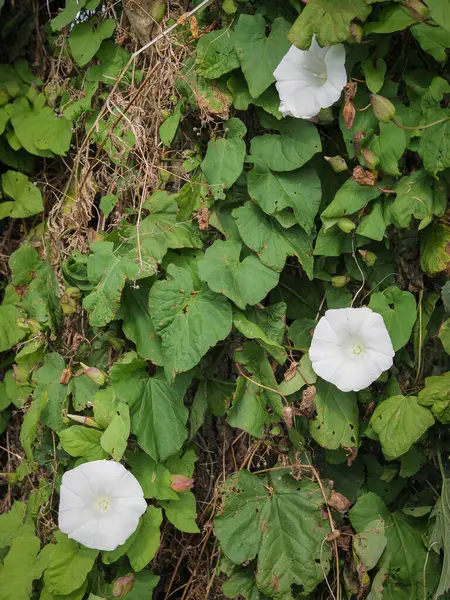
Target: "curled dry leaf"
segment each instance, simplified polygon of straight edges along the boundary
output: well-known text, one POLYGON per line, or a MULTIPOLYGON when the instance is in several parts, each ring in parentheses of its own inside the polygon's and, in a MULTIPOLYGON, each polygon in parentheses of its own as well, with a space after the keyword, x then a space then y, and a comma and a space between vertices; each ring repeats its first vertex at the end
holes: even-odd
POLYGON ((360 185, 363 186, 374 186, 376 183, 376 174, 364 169, 362 166, 356 166, 353 171, 352 179, 360 185))
POLYGON ((348 511, 351 506, 351 502, 342 494, 338 492, 333 491, 326 503, 332 508, 340 512, 344 513, 348 511))

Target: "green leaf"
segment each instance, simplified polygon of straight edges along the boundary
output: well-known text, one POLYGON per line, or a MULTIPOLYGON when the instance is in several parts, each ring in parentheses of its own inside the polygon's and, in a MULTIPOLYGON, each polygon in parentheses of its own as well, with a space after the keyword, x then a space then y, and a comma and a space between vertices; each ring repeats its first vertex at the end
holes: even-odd
POLYGON ((41 193, 38 187, 34 185, 24 174, 13 171, 7 171, 1 177, 3 194, 13 200, 0 203, 0 220, 7 217, 16 218, 25 218, 39 213, 44 210, 43 202, 41 193))
POLYGON ((112 456, 115 461, 120 461, 127 447, 128 438, 130 433, 130 418, 128 406, 122 401, 118 406, 114 417, 102 435, 100 441, 101 446, 106 453, 112 456))
POLYGON ((394 123, 380 123, 379 127, 381 135, 373 137, 368 147, 375 152, 380 161, 379 167, 384 173, 397 176, 402 175, 397 164, 403 155, 406 148, 406 138, 405 131, 396 126, 394 123))
POLYGON ((383 291, 372 294, 369 305, 372 310, 379 313, 383 318, 392 341, 393 347, 396 352, 404 346, 409 341, 416 318, 416 302, 413 295, 394 286, 390 286, 383 291))
POLYGON ((170 279, 156 282, 151 289, 149 299, 149 309, 158 334, 162 337, 162 353, 164 361, 164 367, 168 378, 173 378, 177 373, 187 371, 196 365, 208 350, 219 341, 228 336, 232 326, 232 307, 226 299, 210 291, 205 284, 193 280, 191 273, 186 269, 171 264, 166 271, 170 279))
POLYGON ((380 197, 380 191, 374 186, 362 186, 350 178, 338 190, 332 201, 321 214, 321 218, 324 224, 326 230, 333 226, 343 217, 352 215, 367 205, 372 200, 380 197))
POLYGON ((287 256, 296 256, 308 275, 309 279, 313 279, 312 237, 307 235, 300 227, 295 226, 289 229, 285 229, 279 225, 277 221, 268 216, 263 212, 252 202, 246 202, 244 206, 234 210, 232 214, 235 219, 241 237, 245 244, 257 254, 263 264, 277 271, 281 271, 284 267, 287 256))
POLYGON ((232 137, 230 138, 220 138, 209 142, 206 154, 201 164, 201 168, 211 186, 217 186, 215 193, 220 194, 224 188, 230 188, 240 176, 242 172, 246 153, 245 141, 239 137, 232 137))
POLYGON ((136 434, 140 447, 156 461, 164 460, 179 450, 188 435, 186 426, 188 411, 184 405, 183 400, 187 385, 186 380, 179 376, 171 386, 160 372, 153 377, 149 377, 142 382, 142 387, 139 399, 131 408, 132 420, 132 432, 136 434))
POLYGON ((177 495, 179 500, 175 501, 169 500, 160 502, 161 506, 164 508, 167 519, 179 530, 187 533, 199 533, 200 531, 196 523, 197 514, 196 511, 196 500, 194 495, 191 491, 186 491, 177 495))
POLYGON ((423 160, 425 169, 434 175, 438 172, 450 167, 450 112, 448 109, 434 108, 425 111, 424 120, 426 124, 429 124, 447 118, 448 120, 437 125, 424 129, 421 136, 419 146, 419 153, 423 160))
POLYGON ((282 364, 286 359, 286 353, 283 346, 283 342, 285 329, 285 320, 286 305, 283 303, 280 303, 262 308, 256 307, 248 309, 245 313, 239 311, 235 311, 233 321, 236 328, 248 339, 256 339, 276 360, 282 364))
POLYGON ((145 571, 137 574, 136 573, 134 587, 127 595, 127 600, 148 600, 152 597, 154 589, 155 589, 160 579, 159 577, 148 571, 145 571))
POLYGON ((248 175, 248 191, 251 197, 255 199, 264 212, 271 216, 288 207, 293 209, 296 221, 309 234, 313 231, 315 217, 319 209, 322 195, 320 180, 315 169, 309 168, 282 173, 273 172, 264 166, 255 165, 248 175))
POLYGON ((193 439, 202 425, 205 417, 206 410, 215 416, 223 416, 226 412, 228 406, 235 390, 235 385, 232 383, 228 384, 224 384, 211 380, 205 380, 200 382, 191 407, 190 414, 190 439, 193 439))
MULTIPOLYGON (((52 594, 48 591, 46 587, 43 588, 40 595, 39 600, 83 600, 88 585, 88 581, 84 581, 86 582, 79 588, 71 593, 67 595, 56 595, 52 594)), ((97 596, 92 595, 94 594, 89 594, 88 600, 102 600, 97 596)))
POLYGON ((39 396, 34 399, 24 417, 20 431, 20 441, 25 452, 27 458, 30 462, 34 460, 32 449, 32 445, 36 439, 37 434, 37 430, 39 423, 41 414, 48 401, 48 394, 44 391, 39 398, 39 396))
POLYGON ((372 209, 370 214, 363 216, 356 230, 358 234, 377 241, 381 241, 384 237, 386 229, 389 224, 389 220, 386 216, 383 202, 380 200, 376 200, 372 205, 372 209))
POLYGON ((246 600, 265 600, 269 599, 266 595, 261 593, 258 589, 253 575, 252 568, 246 569, 239 569, 233 572, 232 576, 222 585, 223 594, 228 598, 243 598, 246 600))
POLYGON ((386 63, 382 58, 378 58, 375 65, 374 65, 370 59, 366 60, 363 64, 363 69, 366 80, 366 84, 369 89, 373 94, 377 94, 381 89, 383 85, 386 72, 386 63))
POLYGON ((202 77, 213 79, 217 78, 239 67, 240 65, 234 46, 234 36, 232 31, 227 28, 212 31, 200 38, 196 51, 196 72, 202 77))
POLYGON ((319 379, 316 383, 316 394, 314 400, 317 416, 310 424, 310 432, 315 441, 325 448, 332 450, 343 448, 353 452, 357 450, 359 442, 359 414, 356 394, 351 392, 345 393, 340 391, 333 385, 319 379))
POLYGON ((427 0, 427 4, 429 11, 430 15, 435 22, 449 32, 450 32, 450 15, 448 11, 448 6, 445 0, 427 0))
POLYGON ((402 30, 417 22, 405 6, 401 6, 396 4, 397 5, 390 5, 383 9, 381 11, 378 15, 378 21, 366 23, 364 27, 364 32, 367 36, 372 33, 384 34, 402 30))
POLYGON ((433 414, 436 419, 445 424, 450 424, 450 372, 437 376, 427 377, 425 380, 425 388, 420 391, 418 395, 418 401, 421 406, 430 407, 433 414))
POLYGON ((426 430, 434 424, 434 418, 429 410, 419 405, 416 397, 412 396, 406 397, 399 395, 385 400, 378 405, 371 418, 370 425, 379 436, 383 452, 388 460, 392 460, 406 453, 415 442, 419 440, 426 430))
POLYGON ((435 528, 430 542, 430 547, 437 552, 443 548, 443 563, 438 586, 434 597, 437 598, 446 593, 450 587, 450 496, 449 489, 450 483, 449 479, 443 478, 442 483, 441 496, 435 507, 436 519, 435 528))
POLYGON ((126 461, 130 464, 133 475, 137 478, 144 492, 144 498, 154 498, 161 500, 178 499, 177 493, 171 489, 170 471, 162 464, 156 462, 149 456, 142 452, 127 452, 125 455, 126 461))
POLYGON ((358 533, 353 539, 353 549, 366 570, 371 570, 376 566, 385 549, 387 542, 385 531, 385 521, 381 518, 377 517, 376 519, 368 524, 365 530, 358 533))
POLYGON ((101 197, 99 204, 100 209, 103 213, 107 219, 118 202, 118 197, 113 194, 106 194, 101 197))
POLYGON ((266 22, 262 15, 258 14, 254 15, 241 14, 234 31, 234 42, 237 54, 252 97, 257 98, 275 81, 273 72, 289 48, 288 34, 290 25, 286 20, 281 17, 275 19, 272 24, 270 34, 266 38, 266 22))
POLYGON ((321 150, 321 141, 316 127, 308 121, 288 117, 273 126, 280 131, 280 135, 268 134, 253 137, 251 141, 251 159, 258 165, 274 171, 292 171, 301 167, 311 159, 315 154, 321 150))
POLYGON ((160 544, 160 528, 162 521, 162 510, 153 506, 149 506, 143 516, 142 515, 138 534, 134 541, 127 552, 130 563, 134 571, 141 571, 155 556, 160 544))
POLYGON ((254 305, 261 301, 267 295, 269 291, 277 285, 279 274, 263 264, 255 254, 248 255, 241 263, 240 256, 242 247, 240 243, 231 239, 226 241, 218 240, 206 250, 204 257, 199 263, 199 273, 202 280, 207 282, 208 286, 214 291, 228 297, 240 308, 245 310, 247 304, 254 305))
POLYGON ((86 407, 88 403, 93 401, 95 395, 100 386, 90 379, 85 373, 79 376, 70 378, 69 387, 72 397, 72 401, 76 411, 81 411, 86 407))
POLYGON ((87 264, 88 278, 95 286, 92 292, 83 299, 83 307, 90 312, 89 321, 92 326, 102 327, 112 320, 119 308, 120 298, 126 279, 136 279, 138 272, 138 265, 131 259, 118 256, 114 251, 112 242, 95 242, 92 247, 93 253, 89 256, 87 264))
POLYGON ((65 365, 63 358, 58 353, 51 353, 45 355, 43 366, 39 368, 35 376, 37 383, 34 393, 34 399, 39 398, 46 393, 48 394, 48 401, 43 408, 41 415, 41 419, 43 423, 55 431, 59 432, 65 426, 64 422, 65 414, 67 411, 67 400, 69 393, 67 385, 61 384, 60 381, 65 365))
POLYGON ((60 532, 56 532, 55 535, 58 543, 52 546, 49 565, 44 574, 44 581, 45 585, 52 594, 56 594, 67 595, 81 587, 92 568, 98 554, 97 550, 81 547, 75 542, 60 532))
POLYGON ((447 57, 446 49, 449 47, 449 32, 440 27, 433 27, 422 22, 421 24, 414 26, 411 30, 414 36, 424 51, 431 55, 437 62, 444 62, 447 57))
POLYGON ((230 426, 245 431, 254 437, 259 438, 263 436, 265 426, 271 422, 271 418, 266 408, 267 400, 266 390, 260 387, 261 383, 258 377, 252 377, 253 383, 242 377, 238 377, 236 388, 231 408, 230 408, 227 421, 230 426))
POLYGON ((159 129, 159 135, 162 142, 166 147, 170 148, 173 140, 176 134, 181 119, 184 102, 180 100, 176 105, 174 109, 173 114, 168 117, 161 125, 159 129))
POLYGON ((313 332, 317 324, 316 320, 308 318, 302 318, 296 320, 290 325, 288 333, 289 340, 292 341, 295 348, 304 352, 308 351, 311 344, 313 332))
POLYGON ((85 21, 77 24, 71 29, 69 37, 69 46, 73 57, 80 67, 87 64, 94 56, 98 51, 103 40, 112 36, 115 28, 115 21, 112 19, 106 19, 100 23, 95 30, 89 21, 85 21))
POLYGON ((26 331, 17 327, 16 320, 23 317, 22 311, 13 305, 0 305, 0 352, 4 352, 10 349, 14 346, 26 336, 26 331))
POLYGON ((398 227, 405 228, 409 226, 412 215, 417 219, 423 219, 426 224, 432 219, 433 215, 440 216, 444 214, 446 207, 446 186, 444 181, 433 178, 423 170, 419 170, 409 176, 402 177, 393 188, 396 193, 396 196, 390 210, 393 223, 398 227))
POLYGON ((24 524, 27 508, 26 503, 16 500, 15 500, 11 509, 7 512, 0 515, 0 548, 10 547, 12 542, 16 537, 23 537, 34 534, 34 524, 30 526, 28 522, 24 524))
MULTIPOLYGON (((51 25, 52 31, 56 31, 61 29, 70 23, 75 19, 82 9, 87 3, 92 4, 92 1, 86 0, 66 0, 66 6, 55 18, 51 20, 51 25)), ((93 10, 98 2, 90 9, 93 10)))
POLYGON ((447 354, 450 354, 450 319, 447 319, 447 320, 443 322, 439 330, 438 335, 439 338, 447 354))
POLYGON ((108 454, 102 447, 100 442, 103 432, 98 430, 82 426, 75 425, 59 432, 59 436, 62 447, 70 456, 77 457, 83 457, 90 461, 108 458, 108 454))
POLYGON ((310 45, 313 35, 315 35, 320 46, 330 46, 347 40, 350 35, 350 26, 354 18, 364 22, 372 10, 364 0, 319 0, 311 0, 304 8, 295 22, 289 34, 290 42, 305 51, 310 45))
POLYGON ((130 285, 125 286, 122 294, 120 308, 115 319, 123 319, 123 330, 128 339, 134 342, 139 355, 157 365, 162 365, 162 358, 161 341, 157 334, 149 312, 148 303, 150 287, 149 283, 145 280, 141 280, 138 285, 134 286, 130 285))
POLYGON ((0 588, 2 591, 2 600, 30 600, 32 589, 32 584, 34 577, 34 569, 40 547, 40 543, 39 538, 33 536, 15 537, 8 553, 5 558, 0 571, 0 588))
POLYGON ((450 238, 450 229, 444 223, 434 222, 422 232, 420 238, 420 265, 423 271, 431 275, 435 275, 443 271, 446 271, 450 262, 450 256, 448 243, 450 238))
POLYGON ((223 488, 223 510, 215 519, 215 531, 226 556, 235 564, 241 564, 258 556, 256 579, 259 590, 278 600, 291 598, 291 585, 300 585, 305 593, 311 592, 329 570, 330 549, 323 545, 323 540, 329 530, 328 521, 321 514, 320 510, 323 500, 316 483, 295 481, 277 471, 269 482, 243 470, 225 481, 223 488), (302 515, 301 521, 297 515, 302 515))

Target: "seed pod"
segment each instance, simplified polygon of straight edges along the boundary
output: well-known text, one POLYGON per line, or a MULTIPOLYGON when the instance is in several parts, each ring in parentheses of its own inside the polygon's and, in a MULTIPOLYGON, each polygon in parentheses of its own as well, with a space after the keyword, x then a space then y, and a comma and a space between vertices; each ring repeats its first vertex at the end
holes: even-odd
POLYGON ((340 229, 345 233, 349 233, 355 229, 356 225, 351 219, 344 217, 339 220, 337 224, 339 228, 340 229))
POLYGON ((377 259, 377 257, 373 252, 366 250, 360 250, 358 251, 361 256, 363 261, 370 267, 372 267, 375 263, 377 259))
POLYGON ((341 288, 345 286, 350 280, 351 279, 347 276, 336 276, 332 277, 331 282, 332 286, 336 288, 341 288))
POLYGON ((344 171, 348 169, 348 166, 344 158, 338 155, 333 157, 324 156, 325 160, 329 163, 332 168, 334 172, 339 173, 344 171))
POLYGON ((380 95, 372 94, 370 97, 370 102, 372 106, 374 115, 379 121, 384 123, 388 123, 394 118, 395 114, 395 105, 386 98, 380 95))
POLYGON ((367 148, 364 148, 360 150, 363 157, 367 167, 371 170, 374 170, 379 163, 379 159, 375 152, 367 148))
POLYGON ((429 11, 427 7, 419 0, 408 0, 406 5, 411 15, 414 19, 422 20, 429 15, 429 11))
POLYGON ((194 479, 180 474, 170 475, 171 485, 171 489, 177 492, 183 492, 192 489, 194 486, 194 479))
POLYGON ((343 116, 345 124, 347 129, 351 130, 352 129, 356 114, 356 110, 354 106, 352 101, 346 101, 344 105, 343 112, 343 116))
POLYGON ((125 576, 119 578, 113 583, 112 590, 112 594, 114 598, 123 598, 133 589, 135 581, 134 573, 130 573, 125 576))
POLYGON ((106 382, 107 377, 106 373, 95 367, 90 367, 80 362, 83 369, 83 373, 87 375, 92 381, 101 386, 106 382))

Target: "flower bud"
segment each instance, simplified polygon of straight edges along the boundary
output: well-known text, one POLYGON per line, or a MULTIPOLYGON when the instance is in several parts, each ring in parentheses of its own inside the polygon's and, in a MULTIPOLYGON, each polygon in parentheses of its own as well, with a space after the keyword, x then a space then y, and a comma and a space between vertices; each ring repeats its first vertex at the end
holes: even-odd
POLYGON ((380 95, 372 94, 370 97, 370 102, 372 106, 375 117, 380 121, 384 123, 388 123, 392 120, 395 115, 395 105, 386 98, 380 95))
POLYGON ((177 492, 183 492, 192 489, 194 486, 194 480, 184 475, 179 474, 175 474, 170 476, 171 484, 171 489, 177 492))
POLYGON ((135 581, 134 573, 130 573, 125 576, 119 578, 113 583, 112 590, 112 594, 114 598, 123 598, 133 589, 135 581))
POLYGON ((371 170, 374 170, 378 164, 379 163, 379 159, 375 152, 367 148, 363 148, 362 150, 361 148, 361 153, 365 162, 366 166, 371 170))
POLYGON ((83 373, 87 375, 93 382, 101 386, 106 382, 107 377, 106 373, 95 367, 89 367, 83 363, 79 362, 83 369, 83 373))
POLYGON ((333 157, 324 156, 325 160, 329 163, 332 168, 334 172, 339 173, 344 171, 348 169, 348 166, 344 158, 338 155, 333 157))
POLYGON ((97 429, 102 429, 99 425, 93 418, 82 415, 79 415, 67 414, 67 417, 71 420, 86 426, 89 427, 97 429))
POLYGON ((351 43, 352 41, 356 43, 361 43, 361 42, 363 38, 363 28, 358 24, 354 22, 353 21, 350 25, 350 37, 348 41, 351 43))
POLYGON ((351 279, 347 276, 335 276, 331 278, 331 283, 334 288, 341 288, 345 286, 350 280, 351 279))
POLYGON ((270 434, 274 436, 278 436, 281 435, 282 431, 282 430, 279 424, 274 424, 271 429, 270 434))
POLYGON ((339 220, 337 224, 340 230, 344 232, 345 233, 349 233, 355 229, 356 225, 351 219, 344 217, 339 220))
POLYGON ((373 252, 366 250, 360 250, 358 251, 361 256, 363 261, 370 267, 372 267, 375 263, 377 259, 377 257, 373 252))
POLYGON ((422 20, 424 18, 428 16, 429 12, 428 8, 419 0, 407 0, 406 7, 409 11, 411 15, 414 19, 422 20))

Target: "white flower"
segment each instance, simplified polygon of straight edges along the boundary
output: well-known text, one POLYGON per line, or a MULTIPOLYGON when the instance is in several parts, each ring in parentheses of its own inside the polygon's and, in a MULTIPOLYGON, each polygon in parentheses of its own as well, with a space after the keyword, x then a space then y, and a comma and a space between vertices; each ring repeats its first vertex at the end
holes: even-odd
POLYGON ((364 308, 329 309, 320 320, 315 329, 309 354, 313 369, 321 378, 336 385, 342 392, 357 391, 366 388, 378 378, 383 372, 391 367, 393 363, 394 352, 391 340, 381 315, 364 306, 364 308))
POLYGON ((124 543, 137 528, 140 516, 144 513, 147 507, 142 488, 136 478, 118 462, 106 460, 99 460, 86 463, 64 473, 60 490, 59 521, 59 529, 71 538, 89 548, 110 551, 124 543))
POLYGON ((284 116, 292 116, 298 118, 308 119, 317 115, 321 109, 329 107, 339 99, 347 80, 345 65, 345 50, 342 44, 321 48, 313 36, 310 48, 304 51, 292 46, 274 71, 274 75, 281 103, 279 109, 284 116))

